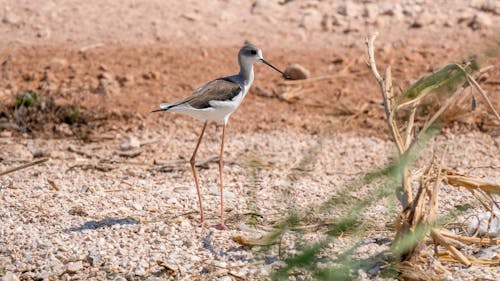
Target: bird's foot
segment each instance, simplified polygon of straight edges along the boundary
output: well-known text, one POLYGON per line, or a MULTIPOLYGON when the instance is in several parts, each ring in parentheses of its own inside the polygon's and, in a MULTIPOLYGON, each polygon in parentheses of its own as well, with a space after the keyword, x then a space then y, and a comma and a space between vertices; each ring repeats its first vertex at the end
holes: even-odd
POLYGON ((221 230, 229 230, 229 228, 224 225, 226 224, 222 223, 220 224, 212 226, 216 229, 221 230))
POLYGON ((202 220, 200 223, 201 226, 205 228, 210 228, 210 226, 206 221, 202 220))

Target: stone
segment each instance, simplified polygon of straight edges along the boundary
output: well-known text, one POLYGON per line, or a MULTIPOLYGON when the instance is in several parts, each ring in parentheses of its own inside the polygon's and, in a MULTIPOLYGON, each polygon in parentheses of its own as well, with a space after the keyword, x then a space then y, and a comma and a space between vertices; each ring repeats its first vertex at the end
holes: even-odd
POLYGON ((0 138, 8 138, 12 137, 12 132, 10 131, 1 131, 0 134, 0 138))
POLYGON ((435 22, 435 16, 429 12, 428 11, 424 11, 416 17, 411 25, 412 28, 419 28, 430 25, 435 22))
POLYGON ((298 64, 292 64, 286 68, 284 73, 286 78, 292 80, 299 80, 306 79, 310 77, 310 72, 304 67, 298 64))
POLYGON ((364 13, 364 9, 359 5, 350 1, 349 2, 343 3, 339 5, 337 9, 337 13, 344 16, 352 18, 354 18, 358 17, 364 13))
POLYGON ((475 14, 471 21, 468 23, 468 27, 469 27, 474 30, 485 29, 490 28, 488 27, 492 26, 492 21, 489 15, 488 15, 484 13, 478 13, 476 14, 475 14))
POLYGON ((500 238, 500 210, 497 206, 493 206, 494 215, 491 219, 492 214, 490 211, 482 212, 472 217, 469 222, 466 229, 469 236, 473 236, 495 238, 500 238))
POLYGON ((308 9, 304 14, 300 26, 303 27, 308 30, 320 29, 322 27, 323 23, 323 16, 320 12, 315 9, 308 9))
POLYGON ((18 15, 11 11, 6 9, 4 16, 2 19, 2 22, 6 24, 14 25, 18 25, 20 22, 21 21, 21 17, 18 15))
POLYGON ((50 156, 50 151, 46 148, 33 148, 29 151, 31 152, 33 157, 36 158, 44 157, 49 156, 50 156))
POLYGON ((121 87, 128 86, 129 86, 133 85, 135 81, 134 76, 130 74, 128 74, 121 76, 117 76, 116 79, 121 87))
POLYGON ((95 266, 101 263, 102 259, 102 255, 98 253, 100 252, 93 250, 92 251, 91 250, 87 256, 87 261, 90 265, 95 266))
POLYGON ((491 12, 498 15, 500 14, 500 1, 496 0, 471 0, 469 6, 474 8, 480 10, 487 12, 491 12))
POLYGON ((71 262, 67 264, 66 272, 67 271, 69 273, 77 273, 77 272, 82 270, 83 268, 83 263, 80 261, 76 261, 78 262, 71 262))
POLYGON ((49 68, 54 69, 59 69, 64 68, 68 64, 67 60, 62 58, 57 58, 58 57, 51 59, 51 60, 48 65, 49 68))
POLYGON ((1 281, 18 281, 19 279, 15 273, 7 271, 9 272, 6 272, 4 276, 2 277, 1 281))
POLYGON ((123 151, 127 151, 139 148, 141 144, 139 140, 139 139, 134 136, 127 136, 120 145, 120 149, 123 151))
POLYGON ((258 14, 265 15, 269 13, 269 11, 274 10, 278 8, 278 4, 274 1, 264 0, 256 0, 252 5, 249 11, 253 14, 258 14))
POLYGON ((67 136, 72 136, 73 134, 73 133, 70 126, 66 123, 62 123, 58 125, 57 125, 55 129, 56 132, 61 133, 67 136))

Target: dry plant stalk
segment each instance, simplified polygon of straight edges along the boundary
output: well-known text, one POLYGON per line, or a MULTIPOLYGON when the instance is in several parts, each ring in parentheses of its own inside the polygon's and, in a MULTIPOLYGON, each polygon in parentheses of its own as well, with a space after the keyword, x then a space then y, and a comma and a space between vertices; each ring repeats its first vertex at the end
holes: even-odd
POLYGON ((42 158, 19 166, 17 167, 12 168, 2 172, 0 172, 0 176, 3 176, 10 173, 23 169, 39 164, 45 162, 49 160, 49 158, 42 158))
MULTIPOLYGON (((414 199, 412 196, 411 181, 416 180, 408 169, 403 170, 403 181, 402 186, 403 196, 399 199, 403 209, 398 219, 395 243, 405 235, 414 233, 418 227, 431 225, 436 221, 439 199, 439 183, 444 182, 454 186, 464 187, 470 190, 483 206, 491 211, 489 203, 496 204, 492 198, 492 194, 500 195, 500 186, 454 172, 443 167, 444 153, 439 164, 433 162, 428 166, 420 179, 420 186, 414 199)), ((415 99, 399 104, 394 104, 394 95, 392 85, 392 78, 390 65, 386 68, 384 78, 380 75, 375 62, 374 49, 374 43, 377 33, 366 39, 368 55, 368 63, 372 73, 379 85, 384 105, 384 109, 389 129, 401 157, 406 152, 422 138, 426 132, 435 122, 458 98, 471 85, 479 91, 496 117, 500 120, 499 116, 486 94, 471 75, 460 65, 452 66, 465 74, 466 83, 459 87, 455 91, 431 117, 424 125, 422 130, 414 136, 414 127, 416 110, 420 103, 421 97, 417 96, 415 99), (396 116, 398 109, 411 105, 411 110, 403 140, 397 123, 396 116)), ((433 228, 430 233, 436 245, 440 245, 447 249, 446 254, 449 260, 460 262, 467 266, 475 262, 484 263, 495 263, 495 261, 485 261, 466 256, 453 245, 463 242, 484 245, 498 245, 498 240, 489 238, 463 237, 442 229, 433 228)), ((418 244, 402 253, 402 260, 408 260, 417 253, 418 244)), ((488 70, 479 70, 479 76, 488 70)))

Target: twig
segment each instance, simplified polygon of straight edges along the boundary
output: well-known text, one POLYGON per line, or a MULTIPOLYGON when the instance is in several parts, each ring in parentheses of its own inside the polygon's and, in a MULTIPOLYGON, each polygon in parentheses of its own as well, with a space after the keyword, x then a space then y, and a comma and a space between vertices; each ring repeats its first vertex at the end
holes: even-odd
POLYGON ((466 237, 458 235, 455 234, 445 229, 440 229, 439 232, 444 236, 461 242, 468 243, 473 243, 483 245, 500 245, 500 239, 496 238, 482 237, 466 237))
MULTIPOLYGON (((395 127, 395 123, 391 121, 393 117, 392 111, 390 109, 388 93, 387 85, 392 86, 392 81, 386 81, 381 77, 379 73, 375 62, 374 51, 374 41, 379 33, 374 33, 371 37, 367 38, 365 42, 368 49, 369 65, 373 74, 379 85, 383 99, 384 103, 384 108, 388 122, 391 133, 396 143, 399 152, 401 155, 404 151, 404 147, 399 134, 397 127, 395 127)), ((391 80, 390 69, 386 71, 390 72, 386 80, 391 80)))
POLYGON ((36 160, 26 164, 24 164, 20 166, 6 170, 7 171, 0 172, 0 176, 3 176, 10 173, 23 169, 39 164, 45 162, 49 160, 49 158, 43 158, 36 160))
POLYGON ((480 189, 488 193, 500 195, 500 185, 486 182, 480 179, 475 178, 463 175, 448 169, 443 168, 441 172, 445 175, 444 177, 447 183, 454 186, 464 187, 468 189, 480 189))
POLYGON ((434 241, 439 244, 446 248, 454 257, 462 263, 467 266, 469 266, 472 264, 469 259, 452 245, 447 240, 437 229, 432 229, 431 231, 431 235, 434 241))
POLYGON ((486 93, 479 85, 473 77, 468 74, 461 66, 457 64, 463 71, 465 71, 466 77, 469 82, 470 83, 478 90, 485 100, 495 116, 496 116, 497 120, 499 120, 500 122, 500 116, 498 112, 496 110, 494 106, 491 102, 486 93))
POLYGON ((442 114, 452 103, 467 87, 461 86, 463 87, 460 87, 453 93, 451 97, 449 97, 446 101, 432 117, 431 119, 427 121, 423 128, 417 137, 417 139, 421 137, 434 123, 442 114))
POLYGON ((416 111, 419 104, 420 103, 416 103, 412 108, 408 122, 406 133, 405 142, 405 149, 407 149, 409 148, 412 141, 413 140, 412 135, 414 123, 416 111))

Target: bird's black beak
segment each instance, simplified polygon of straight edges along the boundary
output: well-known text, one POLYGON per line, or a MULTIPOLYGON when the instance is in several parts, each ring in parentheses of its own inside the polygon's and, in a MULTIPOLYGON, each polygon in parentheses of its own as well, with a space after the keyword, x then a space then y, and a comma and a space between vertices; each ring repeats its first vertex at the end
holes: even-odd
POLYGON ((272 64, 267 61, 263 59, 261 59, 261 62, 265 64, 278 72, 282 74, 283 77, 287 78, 287 77, 284 72, 283 72, 276 67, 272 65, 272 64))

